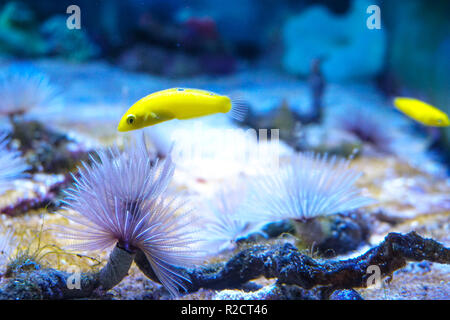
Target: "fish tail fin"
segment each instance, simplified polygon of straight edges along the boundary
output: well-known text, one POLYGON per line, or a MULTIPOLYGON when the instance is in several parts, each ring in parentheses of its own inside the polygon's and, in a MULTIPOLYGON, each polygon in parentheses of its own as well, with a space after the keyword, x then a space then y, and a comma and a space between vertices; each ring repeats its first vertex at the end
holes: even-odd
POLYGON ((245 120, 247 116, 249 107, 249 102, 244 99, 243 99, 241 95, 233 95, 231 98, 231 107, 230 114, 232 118, 236 120, 241 122, 245 120))

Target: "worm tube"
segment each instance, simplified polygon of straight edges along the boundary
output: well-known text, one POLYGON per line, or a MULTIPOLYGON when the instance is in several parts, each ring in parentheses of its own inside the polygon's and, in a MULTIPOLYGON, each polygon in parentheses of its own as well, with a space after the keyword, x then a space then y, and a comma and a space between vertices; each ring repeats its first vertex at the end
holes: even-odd
POLYGON ((100 271, 99 276, 99 281, 101 286, 104 290, 108 290, 112 288, 122 281, 123 278, 127 275, 133 261, 135 257, 135 253, 130 252, 116 245, 110 255, 109 260, 106 266, 100 271))

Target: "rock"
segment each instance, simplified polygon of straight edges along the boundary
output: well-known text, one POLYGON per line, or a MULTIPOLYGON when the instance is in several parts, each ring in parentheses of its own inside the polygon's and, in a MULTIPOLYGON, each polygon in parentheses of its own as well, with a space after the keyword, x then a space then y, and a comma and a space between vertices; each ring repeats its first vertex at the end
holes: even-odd
POLYGON ((266 233, 269 238, 274 238, 279 236, 283 234, 284 233, 289 233, 294 234, 295 232, 295 228, 290 220, 284 220, 282 221, 270 223, 264 226, 262 230, 265 234, 266 233))
POLYGON ((329 298, 331 300, 364 300, 358 292, 353 289, 347 289, 343 290, 337 290, 332 293, 329 298))
POLYGON ((318 253, 325 257, 332 257, 350 252, 355 250, 369 240, 370 232, 369 221, 365 216, 363 211, 356 211, 343 214, 332 215, 327 217, 321 217, 304 222, 295 222, 298 237, 300 238, 300 245, 312 250, 312 254, 318 253))
POLYGON ((66 173, 74 169, 82 161, 88 161, 90 149, 82 142, 75 139, 64 133, 51 129, 36 121, 24 121, 20 120, 13 123, 13 131, 11 135, 12 141, 17 143, 26 160, 31 166, 30 172, 39 172, 66 173))
MULTIPOLYGON (((321 291, 316 289, 306 290, 298 286, 280 285, 276 283, 265 286, 258 290, 248 292, 241 290, 223 290, 218 292, 213 299, 216 300, 319 300, 321 297, 321 291)), ((341 290, 344 291, 351 291, 349 290, 341 290)))
POLYGON ((318 125, 311 125, 303 128, 302 148, 307 150, 311 149, 317 152, 335 154, 344 157, 348 157, 355 154, 364 147, 360 140, 355 136, 342 130, 318 125))

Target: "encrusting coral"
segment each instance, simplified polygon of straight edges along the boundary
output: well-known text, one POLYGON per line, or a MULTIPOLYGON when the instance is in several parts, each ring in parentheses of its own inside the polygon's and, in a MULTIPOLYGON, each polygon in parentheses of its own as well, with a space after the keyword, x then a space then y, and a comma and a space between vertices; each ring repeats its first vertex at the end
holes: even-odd
POLYGON ((29 167, 21 157, 21 153, 16 150, 11 150, 7 148, 9 141, 6 133, 0 133, 0 194, 2 194, 10 188, 13 181, 24 176, 24 171, 26 171, 29 167))
POLYGON ((174 166, 170 155, 161 163, 153 163, 143 138, 135 145, 128 148, 126 152, 120 153, 118 149, 113 147, 107 151, 100 151, 93 157, 91 167, 85 164, 80 168, 73 187, 67 191, 66 210, 63 214, 75 224, 74 226, 61 226, 59 232, 65 238, 73 241, 69 248, 86 251, 101 250, 114 246, 107 265, 100 273, 100 281, 104 289, 109 289, 121 281, 126 274, 137 252, 143 253, 158 279, 173 295, 177 295, 178 289, 185 287, 186 280, 175 267, 187 267, 198 261, 199 251, 194 248, 197 241, 194 236, 194 229, 190 212, 183 209, 174 196, 166 191, 174 171, 174 166))

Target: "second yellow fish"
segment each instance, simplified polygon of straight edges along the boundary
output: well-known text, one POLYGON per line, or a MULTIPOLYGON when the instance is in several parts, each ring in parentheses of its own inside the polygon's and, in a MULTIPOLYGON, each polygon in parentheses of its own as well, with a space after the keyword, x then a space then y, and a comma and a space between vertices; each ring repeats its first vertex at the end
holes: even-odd
POLYGON ((450 122, 448 116, 442 111, 422 101, 416 99, 403 97, 398 97, 394 99, 394 104, 396 108, 411 118, 427 126, 439 127, 443 127, 450 126, 450 122))
POLYGON ((198 89, 180 88, 172 88, 153 93, 139 100, 134 104, 130 108, 123 116, 120 121, 118 127, 118 131, 124 132, 138 129, 174 119, 178 119, 182 120, 195 118, 218 113, 227 113, 231 111, 233 117, 241 121, 245 114, 245 106, 237 101, 232 101, 229 97, 212 92, 198 89))

